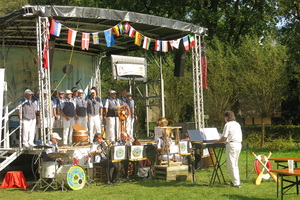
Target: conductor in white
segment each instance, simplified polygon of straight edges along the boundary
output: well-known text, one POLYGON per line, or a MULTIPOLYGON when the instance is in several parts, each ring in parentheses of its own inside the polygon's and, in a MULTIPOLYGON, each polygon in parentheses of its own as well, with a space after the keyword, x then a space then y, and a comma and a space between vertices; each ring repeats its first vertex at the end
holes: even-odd
POLYGON ((242 140, 242 132, 240 124, 237 122, 234 113, 231 111, 227 111, 224 115, 226 124, 225 124, 222 135, 221 139, 216 142, 225 142, 226 144, 226 158, 227 168, 232 181, 230 184, 234 187, 240 188, 240 177, 239 172, 238 161, 242 146, 241 144, 242 140))

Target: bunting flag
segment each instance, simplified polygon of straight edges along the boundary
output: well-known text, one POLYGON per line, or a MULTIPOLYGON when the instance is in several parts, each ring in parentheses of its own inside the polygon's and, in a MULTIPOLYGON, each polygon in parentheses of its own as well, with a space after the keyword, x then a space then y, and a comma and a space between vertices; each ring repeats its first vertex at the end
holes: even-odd
POLYGON ((77 31, 70 29, 68 31, 68 38, 67 43, 73 46, 74 46, 75 41, 76 39, 77 31))
POLYGON ((54 19, 52 19, 51 22, 50 34, 54 35, 58 37, 60 36, 61 28, 61 23, 60 23, 54 19))
POLYGON ((154 50, 156 51, 160 51, 161 49, 161 41, 159 40, 155 40, 154 50))
POLYGON ((122 33, 123 35, 124 31, 123 27, 124 29, 123 24, 119 23, 118 25, 119 27, 119 31, 121 35, 122 33))
POLYGON ((194 36, 190 34, 188 35, 190 44, 190 48, 192 48, 195 44, 194 36))
POLYGON ((114 37, 111 32, 111 29, 106 30, 104 31, 104 35, 106 40, 107 47, 113 46, 115 44, 114 37))
POLYGON ((162 41, 162 52, 168 52, 168 41, 162 41))
POLYGON ((149 50, 150 45, 151 41, 151 39, 150 38, 145 36, 144 38, 143 47, 144 49, 149 50))
POLYGON ((206 55, 205 46, 203 43, 201 46, 201 60, 202 76, 202 88, 204 89, 208 89, 208 85, 207 78, 208 73, 206 72, 208 72, 208 68, 206 55))
MULTIPOLYGON (((143 39, 144 39, 143 48, 148 50, 150 46, 151 41, 155 41, 154 50, 157 51, 167 52, 171 49, 168 47, 169 43, 172 50, 179 49, 180 44, 182 39, 183 41, 184 48, 186 51, 195 46, 195 37, 193 34, 189 34, 183 37, 173 40, 166 40, 162 41, 153 39, 145 36, 139 32, 134 28, 127 22, 119 23, 111 28, 104 31, 104 34, 107 45, 107 47, 113 46, 115 43, 114 35, 119 36, 124 33, 128 34, 130 38, 135 38, 134 43, 140 47, 143 39)), ((88 50, 89 48, 90 34, 92 34, 93 44, 99 44, 100 42, 99 32, 89 33, 85 33, 81 32, 82 34, 82 39, 81 44, 82 50, 88 50)), ((59 37, 60 35, 62 24, 54 19, 51 19, 51 24, 49 20, 47 25, 48 27, 47 32, 49 40, 51 34, 59 37)), ((68 36, 67 43, 74 46, 76 38, 78 32, 67 27, 68 31, 68 36)))
POLYGON ((82 50, 88 50, 89 48, 90 34, 91 33, 82 33, 82 43, 81 44, 82 50))
POLYGON ((128 32, 129 36, 130 37, 132 38, 134 35, 136 31, 133 27, 130 27, 129 30, 129 34, 128 32))
POLYGON ((185 50, 189 50, 189 45, 188 36, 184 36, 186 37, 183 37, 183 42, 185 50))
POLYGON ((139 46, 141 46, 142 36, 139 32, 136 31, 135 38, 135 44, 139 46))
POLYGON ((43 52, 43 64, 45 69, 48 69, 49 67, 49 52, 48 54, 49 48, 49 42, 47 39, 45 45, 43 52))
POLYGON ((117 25, 113 27, 114 32, 116 36, 119 36, 119 26, 117 25))
POLYGON ((126 21, 124 24, 124 29, 125 33, 129 33, 129 30, 131 26, 130 27, 130 23, 129 25, 126 21))
POLYGON ((176 40, 169 41, 170 44, 172 49, 174 48, 178 49, 179 47, 179 43, 180 45, 181 38, 180 38, 176 40))
POLYGON ((100 41, 99 37, 98 32, 94 32, 96 33, 92 33, 93 44, 99 44, 100 42, 100 41))

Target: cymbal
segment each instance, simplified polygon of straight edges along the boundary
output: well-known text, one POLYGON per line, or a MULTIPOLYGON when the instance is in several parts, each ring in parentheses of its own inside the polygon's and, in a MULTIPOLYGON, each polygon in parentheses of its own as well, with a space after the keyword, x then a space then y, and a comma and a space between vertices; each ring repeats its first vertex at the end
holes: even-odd
POLYGON ((55 153, 50 153, 46 155, 49 156, 51 158, 68 158, 69 156, 70 155, 66 153, 54 152, 55 153))
POLYGON ((37 146, 33 146, 33 148, 40 148, 41 149, 52 148, 52 146, 42 145, 35 145, 37 146))

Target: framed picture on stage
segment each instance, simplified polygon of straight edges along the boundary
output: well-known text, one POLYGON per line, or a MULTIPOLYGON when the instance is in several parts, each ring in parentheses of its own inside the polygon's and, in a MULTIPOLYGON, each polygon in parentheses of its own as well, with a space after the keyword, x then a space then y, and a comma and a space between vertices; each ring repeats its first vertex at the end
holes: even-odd
POLYGON ((179 147, 179 154, 182 155, 186 155, 190 154, 190 148, 189 141, 181 141, 178 143, 179 147))
POLYGON ((128 155, 128 159, 132 161, 137 160, 142 160, 146 159, 144 148, 144 146, 142 145, 133 145, 128 147, 129 148, 128 155))
POLYGON ((127 158, 126 155, 126 146, 124 145, 120 146, 113 146, 112 149, 111 154, 112 152, 112 162, 118 162, 126 159, 127 158))

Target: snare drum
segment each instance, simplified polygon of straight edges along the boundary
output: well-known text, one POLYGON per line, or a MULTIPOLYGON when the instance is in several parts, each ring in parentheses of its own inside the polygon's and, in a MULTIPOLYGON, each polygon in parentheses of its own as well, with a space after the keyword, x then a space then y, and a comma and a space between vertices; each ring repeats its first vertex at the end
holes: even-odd
POLYGON ((53 161, 54 162, 43 162, 42 165, 42 178, 55 178, 56 171, 58 167, 57 162, 53 161))
POLYGON ((65 165, 66 166, 62 166, 57 170, 57 174, 56 178, 60 181, 64 180, 65 186, 73 190, 79 190, 83 188, 86 182, 86 173, 84 169, 80 166, 76 165, 75 166, 65 165))

